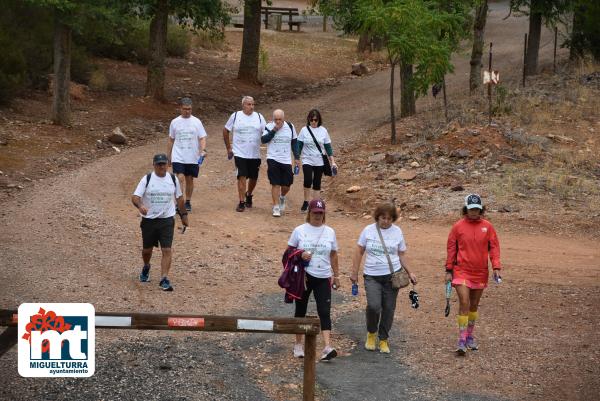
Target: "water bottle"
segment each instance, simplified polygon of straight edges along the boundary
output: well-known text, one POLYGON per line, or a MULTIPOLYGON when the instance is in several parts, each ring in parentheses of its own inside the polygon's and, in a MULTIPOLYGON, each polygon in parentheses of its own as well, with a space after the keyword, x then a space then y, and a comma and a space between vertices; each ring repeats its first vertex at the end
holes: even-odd
POLYGON ((352 296, 357 296, 358 294, 358 285, 357 283, 353 283, 352 286, 352 296))
POLYGON ((494 281, 495 279, 496 284, 500 284, 502 283, 502 279, 499 275, 495 275, 497 276, 494 276, 494 281))
POLYGON ((338 171, 337 172, 337 168, 336 166, 332 166, 331 168, 332 172, 332 176, 336 176, 338 171))
POLYGON ((198 160, 198 164, 199 166, 202 165, 203 161, 204 161, 205 157, 204 155, 201 155, 198 160))
POLYGON ((298 165, 295 165, 294 168, 294 175, 299 175, 299 173, 300 169, 298 165))

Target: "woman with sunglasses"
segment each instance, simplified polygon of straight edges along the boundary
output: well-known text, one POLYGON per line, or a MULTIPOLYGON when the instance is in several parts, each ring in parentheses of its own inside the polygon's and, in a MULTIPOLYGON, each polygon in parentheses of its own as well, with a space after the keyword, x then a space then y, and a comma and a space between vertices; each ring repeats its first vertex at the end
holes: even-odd
POLYGON ((326 153, 332 168, 337 169, 333 156, 333 151, 330 137, 326 128, 322 126, 322 118, 320 112, 316 109, 311 109, 307 116, 307 125, 302 128, 298 137, 298 151, 301 155, 302 168, 304 179, 304 201, 301 208, 301 212, 305 213, 308 209, 309 199, 321 199, 321 182, 324 170, 323 155, 323 148, 326 153), (311 197, 311 188, 313 192, 311 197))

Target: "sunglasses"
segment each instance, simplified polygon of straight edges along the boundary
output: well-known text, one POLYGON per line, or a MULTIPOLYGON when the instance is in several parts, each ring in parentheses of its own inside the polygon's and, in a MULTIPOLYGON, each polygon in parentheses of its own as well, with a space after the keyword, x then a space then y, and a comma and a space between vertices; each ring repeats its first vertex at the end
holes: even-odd
POLYGON ((308 121, 314 122, 318 122, 318 118, 312 118, 308 121))

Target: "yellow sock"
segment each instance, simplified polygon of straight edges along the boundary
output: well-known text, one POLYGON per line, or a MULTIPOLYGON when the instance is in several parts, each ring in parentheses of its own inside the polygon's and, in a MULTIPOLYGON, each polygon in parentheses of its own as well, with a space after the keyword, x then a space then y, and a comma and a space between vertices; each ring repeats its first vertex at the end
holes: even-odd
POLYGON ((470 325, 474 324, 474 323, 478 318, 478 311, 473 311, 475 312, 469 312, 468 317, 468 322, 470 325))
POLYGON ((460 315, 460 313, 457 317, 457 321, 458 323, 459 329, 466 329, 467 325, 468 325, 469 317, 468 315, 460 315))

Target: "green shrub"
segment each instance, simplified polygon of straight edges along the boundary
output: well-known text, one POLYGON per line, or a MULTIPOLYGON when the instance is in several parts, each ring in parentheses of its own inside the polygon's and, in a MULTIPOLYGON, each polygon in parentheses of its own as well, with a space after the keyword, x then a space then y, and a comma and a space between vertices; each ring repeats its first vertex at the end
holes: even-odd
POLYGON ((189 52, 191 45, 190 32, 183 27, 176 24, 169 24, 167 34, 167 52, 168 56, 180 58, 185 58, 189 52))

